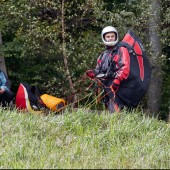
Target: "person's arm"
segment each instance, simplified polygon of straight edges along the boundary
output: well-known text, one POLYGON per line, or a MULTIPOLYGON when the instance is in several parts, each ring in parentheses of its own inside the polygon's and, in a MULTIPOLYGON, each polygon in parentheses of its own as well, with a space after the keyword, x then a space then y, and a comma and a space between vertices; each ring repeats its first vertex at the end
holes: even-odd
POLYGON ((4 72, 2 71, 0 71, 0 82, 1 80, 0 89, 1 93, 2 93, 9 90, 7 86, 6 87, 7 80, 4 72))
POLYGON ((115 89, 118 89, 121 82, 126 79, 128 78, 130 70, 130 57, 127 49, 123 47, 120 47, 118 54, 114 57, 114 61, 116 62, 116 66, 118 69, 117 68, 115 79, 113 81, 113 89, 115 85, 115 89))

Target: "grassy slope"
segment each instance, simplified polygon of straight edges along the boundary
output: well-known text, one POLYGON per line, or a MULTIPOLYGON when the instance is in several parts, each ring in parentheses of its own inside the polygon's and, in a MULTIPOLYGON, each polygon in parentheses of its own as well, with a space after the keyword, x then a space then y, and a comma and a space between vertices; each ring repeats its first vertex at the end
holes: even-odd
POLYGON ((64 168, 104 168, 154 168, 170 168, 170 125, 152 118, 150 118, 138 111, 127 113, 125 111, 118 115, 108 114, 104 114, 99 115, 91 112, 91 113, 84 110, 80 110, 71 114, 67 111, 62 115, 54 116, 56 115, 43 116, 31 114, 27 114, 19 113, 14 110, 12 111, 0 109, 0 122, 1 126, 0 131, 0 168, 64 168))

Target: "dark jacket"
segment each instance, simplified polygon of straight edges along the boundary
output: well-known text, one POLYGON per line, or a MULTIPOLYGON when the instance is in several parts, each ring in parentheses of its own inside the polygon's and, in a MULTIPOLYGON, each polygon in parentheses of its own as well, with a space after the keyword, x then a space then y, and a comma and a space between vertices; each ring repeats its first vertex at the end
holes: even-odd
POLYGON ((95 69, 95 72, 96 76, 100 74, 105 74, 103 81, 110 86, 110 81, 111 81, 116 84, 120 84, 119 88, 116 93, 116 94, 122 101, 126 105, 130 107, 134 107, 138 105, 140 101, 144 94, 145 94, 146 90, 143 86, 142 81, 144 81, 140 79, 140 74, 139 67, 141 67, 138 62, 136 57, 133 56, 129 54, 128 50, 124 47, 119 47, 118 45, 113 48, 107 48, 100 56, 97 61, 97 65, 95 69))

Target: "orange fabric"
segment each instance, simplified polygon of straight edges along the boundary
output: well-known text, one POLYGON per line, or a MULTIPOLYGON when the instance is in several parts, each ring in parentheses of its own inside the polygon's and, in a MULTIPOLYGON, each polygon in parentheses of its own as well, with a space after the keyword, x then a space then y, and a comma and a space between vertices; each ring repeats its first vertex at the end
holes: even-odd
POLYGON ((66 103, 64 99, 59 98, 46 94, 41 95, 40 97, 43 101, 44 103, 50 110, 55 111, 59 111, 62 109, 57 109, 57 105, 61 103, 63 103, 64 107, 66 104, 66 103))

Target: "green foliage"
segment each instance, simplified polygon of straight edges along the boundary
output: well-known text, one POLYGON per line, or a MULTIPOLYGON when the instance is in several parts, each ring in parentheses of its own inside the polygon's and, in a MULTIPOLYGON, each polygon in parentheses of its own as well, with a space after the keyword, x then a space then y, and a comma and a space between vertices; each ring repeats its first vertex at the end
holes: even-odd
POLYGON ((138 110, 131 112, 124 111, 119 114, 113 114, 103 113, 99 115, 92 111, 88 111, 85 109, 78 110, 77 112, 73 111, 70 113, 67 109, 62 115, 50 115, 46 116, 36 115, 30 113, 26 114, 21 113, 15 110, 5 110, 0 107, 0 122, 1 126, 0 131, 0 144, 1 150, 0 167, 4 169, 38 169, 36 168, 45 169, 127 169, 170 169, 169 159, 170 161, 170 138, 169 140, 170 132, 169 124, 147 116, 138 110))

